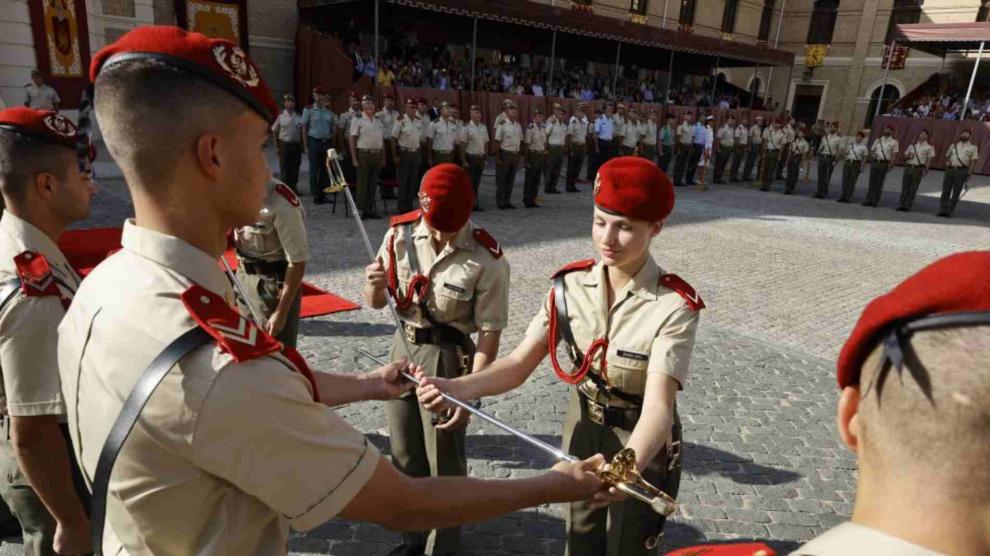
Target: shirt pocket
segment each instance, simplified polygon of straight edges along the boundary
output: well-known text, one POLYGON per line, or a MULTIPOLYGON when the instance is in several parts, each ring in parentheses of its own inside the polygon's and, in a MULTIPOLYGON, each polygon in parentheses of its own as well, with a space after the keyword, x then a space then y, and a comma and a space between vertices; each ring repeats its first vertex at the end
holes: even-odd
POLYGON ((650 353, 649 346, 632 343, 610 346, 608 356, 608 374, 611 385, 625 393, 642 396, 644 394, 650 353))
POLYGON ((446 276, 440 279, 434 289, 437 308, 439 312, 438 317, 445 322, 460 320, 472 313, 472 305, 474 297, 474 287, 468 277, 459 273, 450 276, 446 276))

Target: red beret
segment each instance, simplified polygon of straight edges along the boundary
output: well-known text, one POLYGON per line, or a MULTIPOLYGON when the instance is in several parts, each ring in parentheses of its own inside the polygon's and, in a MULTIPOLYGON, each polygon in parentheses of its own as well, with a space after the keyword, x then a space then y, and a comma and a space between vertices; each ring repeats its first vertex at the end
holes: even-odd
POLYGON ((837 365, 838 386, 843 387, 858 384, 862 365, 869 354, 884 338, 894 325, 929 316, 953 313, 979 311, 990 311, 990 251, 976 251, 955 254, 936 261, 904 281, 889 292, 875 299, 868 304, 840 353, 837 365))
POLYGON ((431 227, 441 232, 450 233, 460 230, 469 220, 475 201, 475 197, 470 178, 466 171, 456 164, 443 163, 432 168, 424 175, 420 188, 419 197, 423 216, 431 227))
POLYGON ((600 166, 594 187, 594 199, 596 206, 607 212, 649 222, 657 222, 666 219, 673 209, 675 197, 672 183, 667 175, 654 163, 640 157, 628 156, 613 159, 600 166))
POLYGON ((48 110, 37 110, 26 107, 13 107, 0 111, 0 129, 4 129, 33 136, 50 142, 73 148, 77 147, 77 129, 73 122, 64 116, 48 110))
POLYGON ((210 38, 202 34, 183 30, 172 26, 143 26, 126 33, 112 44, 100 50, 93 58, 90 68, 90 80, 94 83, 102 68, 123 61, 139 59, 154 59, 187 71, 216 85, 239 98, 268 121, 273 121, 280 111, 267 84, 262 78, 256 66, 240 47, 227 40, 210 38))
POLYGON ((323 95, 327 94, 327 92, 325 88, 321 85, 316 85, 313 89, 313 93, 319 95, 323 95))
POLYGON ((383 96, 384 99, 394 99, 393 95, 389 92, 385 92, 383 96))

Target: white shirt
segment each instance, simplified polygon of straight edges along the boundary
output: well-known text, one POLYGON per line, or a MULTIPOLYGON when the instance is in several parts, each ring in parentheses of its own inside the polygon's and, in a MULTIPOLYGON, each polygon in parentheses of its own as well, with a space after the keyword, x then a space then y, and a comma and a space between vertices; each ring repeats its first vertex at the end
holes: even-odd
POLYGON ((856 556, 860 555, 879 556, 945 556, 940 553, 887 534, 878 530, 851 522, 846 522, 827 531, 791 553, 791 556, 856 556))

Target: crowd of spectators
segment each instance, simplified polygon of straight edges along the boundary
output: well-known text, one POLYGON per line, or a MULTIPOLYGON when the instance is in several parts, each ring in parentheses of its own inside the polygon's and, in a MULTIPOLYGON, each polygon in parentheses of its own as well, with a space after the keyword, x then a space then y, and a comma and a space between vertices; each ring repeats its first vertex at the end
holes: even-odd
MULTIPOLYGON (((894 104, 887 113, 892 116, 949 120, 959 120, 963 110, 962 104, 965 100, 966 90, 951 81, 946 75, 942 78, 925 86, 920 97, 912 101, 901 101, 894 104)), ((975 87, 965 111, 964 120, 990 121, 990 94, 982 87, 975 87)))

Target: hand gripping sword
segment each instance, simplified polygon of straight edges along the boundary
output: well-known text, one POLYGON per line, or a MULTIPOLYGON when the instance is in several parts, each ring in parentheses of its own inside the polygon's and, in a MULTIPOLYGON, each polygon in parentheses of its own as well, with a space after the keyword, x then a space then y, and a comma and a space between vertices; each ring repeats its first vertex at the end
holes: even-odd
MULTIPOLYGON (((630 448, 624 448, 613 459, 611 464, 596 471, 599 479, 634 499, 644 502, 660 515, 669 516, 676 512, 677 505, 674 499, 646 481, 640 474, 636 468, 634 451, 630 448)), ((501 421, 484 411, 445 393, 440 394, 445 400, 541 450, 549 454, 559 461, 578 462, 579 459, 501 421)), ((373 263, 377 258, 349 189, 344 185, 343 190, 370 259, 373 263)), ((327 159, 328 174, 331 180, 331 187, 345 183, 335 148, 329 149, 327 159)), ((385 299, 398 330, 402 330, 402 324, 395 303, 390 294, 386 293, 385 299)), ((357 353, 383 366, 389 363, 362 349, 357 349, 357 353)), ((412 361, 412 350, 405 335, 399 333, 408 359, 412 361)), ((417 385, 421 382, 416 377, 403 369, 401 376, 417 385)))

